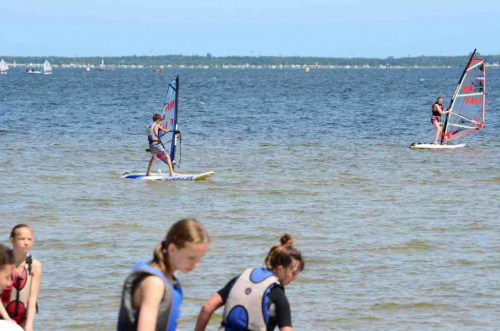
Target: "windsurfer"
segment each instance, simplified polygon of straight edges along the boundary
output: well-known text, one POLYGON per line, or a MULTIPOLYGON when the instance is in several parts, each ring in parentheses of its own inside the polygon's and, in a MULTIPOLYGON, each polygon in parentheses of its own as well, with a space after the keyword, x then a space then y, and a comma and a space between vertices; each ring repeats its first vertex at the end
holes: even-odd
POLYGON ((436 130, 433 143, 433 144, 437 146, 438 140, 442 135, 442 125, 441 116, 452 112, 451 108, 445 111, 444 112, 444 107, 442 103, 443 102, 443 98, 442 97, 438 97, 437 101, 433 104, 431 108, 432 112, 431 122, 434 126, 436 130))
POLYGON ((146 171, 146 176, 150 176, 150 172, 153 165, 155 161, 157 156, 164 160, 168 164, 170 175, 173 177, 179 175, 174 172, 171 160, 169 155, 166 151, 160 139, 161 137, 159 130, 165 133, 171 132, 163 127, 162 128, 161 121, 165 118, 158 114, 153 114, 153 123, 148 128, 148 132, 149 150, 152 155, 149 163, 147 173, 146 171))

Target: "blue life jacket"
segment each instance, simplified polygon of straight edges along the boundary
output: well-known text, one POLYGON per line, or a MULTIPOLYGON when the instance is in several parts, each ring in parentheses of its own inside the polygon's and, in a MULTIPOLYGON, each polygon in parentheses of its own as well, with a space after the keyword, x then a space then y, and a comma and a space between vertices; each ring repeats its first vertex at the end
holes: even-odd
POLYGON ((148 274, 157 276, 162 279, 165 284, 165 293, 160 303, 155 330, 177 331, 177 322, 180 316, 180 309, 183 298, 183 292, 180 284, 173 275, 173 279, 178 283, 176 285, 172 285, 161 271, 149 265, 150 260, 145 260, 138 263, 134 268, 132 272, 125 281, 122 294, 122 300, 120 310, 117 331, 123 331, 136 330, 138 325, 139 309, 133 308, 133 300, 134 286, 136 286, 139 280, 148 274))

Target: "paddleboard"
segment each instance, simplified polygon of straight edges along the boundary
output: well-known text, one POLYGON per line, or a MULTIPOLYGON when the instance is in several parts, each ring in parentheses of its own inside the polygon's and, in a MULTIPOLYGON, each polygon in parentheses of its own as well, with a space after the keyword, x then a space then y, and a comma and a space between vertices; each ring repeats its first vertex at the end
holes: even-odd
POLYGON ((169 175, 158 173, 151 173, 150 177, 143 173, 125 173, 121 176, 122 178, 131 179, 154 180, 201 180, 209 178, 213 176, 215 172, 211 171, 207 172, 198 174, 179 174, 178 176, 172 177, 169 175))
POLYGON ((465 146, 465 144, 449 145, 441 145, 437 144, 437 145, 432 144, 418 143, 412 143, 409 147, 413 149, 451 149, 460 148, 465 146))

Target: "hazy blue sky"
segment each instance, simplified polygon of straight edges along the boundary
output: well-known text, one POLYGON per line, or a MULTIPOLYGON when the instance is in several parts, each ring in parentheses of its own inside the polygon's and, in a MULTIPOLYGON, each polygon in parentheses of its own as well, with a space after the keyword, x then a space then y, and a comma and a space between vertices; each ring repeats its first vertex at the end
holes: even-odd
POLYGON ((181 54, 188 55, 205 55, 209 52, 216 56, 235 55, 261 55, 349 57, 371 57, 435 55, 467 55, 475 46, 481 54, 500 54, 500 1, 398 0, 255 0, 251 1, 227 0, 96 0, 92 1, 52 0, 0 0, 0 55, 31 55, 94 56, 181 54))

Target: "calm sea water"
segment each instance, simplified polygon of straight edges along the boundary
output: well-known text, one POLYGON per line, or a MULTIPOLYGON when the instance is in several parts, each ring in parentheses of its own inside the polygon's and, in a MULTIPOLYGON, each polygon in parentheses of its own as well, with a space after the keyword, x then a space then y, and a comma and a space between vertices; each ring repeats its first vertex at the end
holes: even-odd
MULTIPOLYGON (((498 329, 500 322, 500 221, 500 156, 499 70, 489 70, 487 127, 481 132, 465 137, 466 148, 446 151, 414 151, 407 146, 414 141, 431 142, 430 105, 440 95, 450 98, 462 69, 340 70, 312 70, 308 75, 300 70, 177 70, 161 74, 146 70, 88 71, 55 69, 52 76, 25 75, 19 70, 11 70, 7 76, 0 76, 0 241, 7 245, 10 229, 20 222, 31 224, 37 236, 31 253, 44 264, 36 327, 40 330, 68 329, 109 330, 115 327, 123 280, 137 261, 150 256, 173 222, 190 215, 199 218, 206 226, 214 241, 199 270, 180 277, 185 293, 180 329, 192 329, 203 302, 246 267, 261 266, 270 247, 286 232, 295 235, 306 260, 306 270, 287 289, 296 329, 498 329), (145 129, 153 113, 161 109, 165 86, 177 73, 181 76, 179 120, 183 135, 181 173, 215 171, 213 179, 199 182, 149 182, 120 179, 124 171, 146 171, 148 159, 145 129)), ((220 320, 220 310, 209 327, 215 331, 220 320)))

